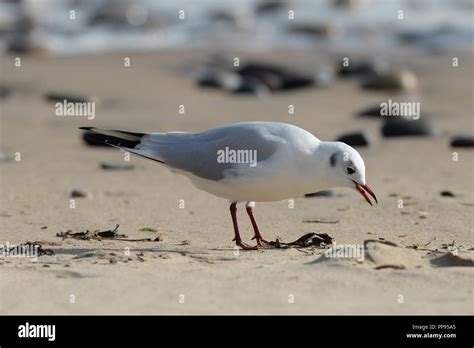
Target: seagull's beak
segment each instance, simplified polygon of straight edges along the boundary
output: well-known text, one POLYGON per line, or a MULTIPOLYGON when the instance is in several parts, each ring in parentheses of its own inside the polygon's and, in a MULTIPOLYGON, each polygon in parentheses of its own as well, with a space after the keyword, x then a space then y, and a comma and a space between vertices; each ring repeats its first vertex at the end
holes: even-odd
POLYGON ((367 194, 367 193, 370 194, 371 197, 374 198, 375 201, 378 205, 378 202, 376 196, 373 192, 368 185, 364 185, 360 184, 353 180, 356 189, 372 207, 372 203, 369 198, 367 194))

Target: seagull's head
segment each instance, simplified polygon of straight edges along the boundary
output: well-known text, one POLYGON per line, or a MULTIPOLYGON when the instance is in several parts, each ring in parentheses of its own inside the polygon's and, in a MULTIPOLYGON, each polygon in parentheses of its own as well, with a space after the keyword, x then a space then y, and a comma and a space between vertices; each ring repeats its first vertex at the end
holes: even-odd
POLYGON ((369 195, 377 202, 377 198, 366 182, 365 175, 365 164, 359 153, 353 147, 341 142, 325 142, 325 146, 327 155, 327 168, 329 168, 329 175, 333 184, 337 187, 347 187, 352 188, 358 191, 371 206, 372 204, 369 195))

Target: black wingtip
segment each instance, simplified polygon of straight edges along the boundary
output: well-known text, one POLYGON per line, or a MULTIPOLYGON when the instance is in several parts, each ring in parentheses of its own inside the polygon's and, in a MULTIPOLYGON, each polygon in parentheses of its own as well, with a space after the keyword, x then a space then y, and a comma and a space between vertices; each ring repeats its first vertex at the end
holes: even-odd
POLYGON ((93 129, 95 127, 78 127, 78 129, 84 130, 88 130, 89 131, 93 129))

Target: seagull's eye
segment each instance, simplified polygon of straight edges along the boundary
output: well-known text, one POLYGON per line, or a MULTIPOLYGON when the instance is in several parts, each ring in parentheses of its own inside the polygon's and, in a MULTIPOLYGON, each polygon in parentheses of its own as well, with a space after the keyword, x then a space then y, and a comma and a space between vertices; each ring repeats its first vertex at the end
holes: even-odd
POLYGON ((354 173, 355 173, 355 169, 352 167, 348 167, 350 166, 346 167, 345 168, 346 173, 350 175, 354 173))

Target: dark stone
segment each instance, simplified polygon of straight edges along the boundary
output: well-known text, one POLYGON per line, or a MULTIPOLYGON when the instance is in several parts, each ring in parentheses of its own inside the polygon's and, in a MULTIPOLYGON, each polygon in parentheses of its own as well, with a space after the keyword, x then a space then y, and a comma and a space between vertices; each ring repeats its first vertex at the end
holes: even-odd
POLYGON ((91 13, 88 19, 87 23, 92 26, 100 26, 125 27, 129 25, 129 22, 127 18, 127 4, 118 2, 114 7, 111 3, 104 2, 106 3, 96 8, 94 12, 91 13))
POLYGON ((217 22, 224 23, 232 25, 236 25, 237 24, 237 20, 235 16, 232 12, 228 12, 224 10, 216 10, 212 12, 208 15, 209 20, 217 22))
POLYGON ((362 117, 381 117, 380 111, 381 113, 381 108, 380 104, 378 104, 359 111, 358 113, 357 111, 357 116, 362 117))
POLYGON ((391 116, 386 118, 381 130, 384 137, 409 136, 432 136, 437 133, 435 129, 432 124, 427 121, 423 119, 413 120, 400 117, 391 116))
POLYGON ((35 28, 35 24, 33 19, 27 15, 23 13, 22 12, 19 19, 17 19, 10 31, 14 34, 29 35, 35 28))
POLYGON ((19 34, 13 34, 7 42, 6 46, 6 50, 8 53, 17 54, 26 54, 31 52, 33 47, 33 46, 31 38, 27 35, 19 34))
POLYGON ((238 69, 238 73, 242 76, 249 76, 264 77, 267 75, 281 75, 285 73, 282 67, 274 64, 268 63, 254 62, 250 62, 243 65, 238 69))
POLYGON ((22 13, 21 12, 20 16, 7 31, 6 42, 6 51, 10 53, 19 54, 25 54, 30 53, 36 49, 33 38, 32 38, 31 34, 35 27, 34 21, 29 17, 22 13))
POLYGON ((347 133, 340 136, 335 140, 341 142, 348 144, 346 145, 355 146, 368 146, 372 144, 372 141, 368 134, 364 132, 355 132, 351 133, 347 133))
POLYGON ((278 65, 266 63, 251 62, 244 65, 238 69, 238 74, 244 78, 244 79, 253 78, 266 85, 270 90, 291 89, 313 86, 315 83, 314 78, 297 72, 292 71, 284 67, 278 65))
POLYGON ((286 6, 287 6, 287 2, 286 1, 276 0, 266 0, 261 2, 255 6, 255 12, 259 15, 261 15, 273 13, 280 10, 286 6))
POLYGON ((400 42, 400 43, 405 44, 416 44, 427 39, 427 34, 423 32, 415 31, 411 30, 413 31, 405 31, 397 33, 396 36, 400 42))
POLYGON ((13 89, 9 87, 5 86, 0 86, 0 99, 5 99, 10 96, 13 92, 13 89))
POLYGON ((364 1, 354 0, 335 0, 331 2, 334 7, 349 10, 353 10, 357 8, 362 7, 366 4, 365 3, 364 1))
POLYGON ((473 147, 474 145, 474 136, 472 135, 456 135, 451 138, 451 142, 450 143, 452 147, 473 147))
POLYGON ((280 89, 284 90, 300 88, 307 87, 315 85, 315 81, 314 77, 311 77, 300 75, 293 73, 288 73, 282 76, 282 77, 280 89))
POLYGON ((349 63, 347 67, 342 64, 342 58, 340 63, 338 63, 337 75, 341 77, 366 76, 375 74, 379 71, 388 69, 389 65, 385 61, 377 62, 361 60, 362 61, 355 61, 349 58, 349 63))
POLYGON ((240 79, 240 78, 237 74, 225 71, 221 69, 207 68, 200 72, 197 78, 197 83, 200 87, 221 88, 225 88, 229 86, 235 86, 240 79))
POLYGON ((14 157, 9 154, 6 153, 2 151, 0 151, 0 161, 3 162, 10 162, 14 160, 14 157))
POLYGON ((76 190, 71 191, 70 196, 72 198, 84 198, 88 197, 88 194, 82 191, 78 190, 74 189, 76 190))
POLYGON ((76 103, 82 103, 89 102, 88 98, 82 97, 84 96, 70 95, 52 92, 50 93, 46 93, 44 96, 45 100, 51 102, 60 102, 62 103, 65 99, 67 102, 76 103))
POLYGON ((200 75, 199 75, 197 79, 197 84, 201 87, 206 87, 217 88, 221 87, 221 85, 220 81, 217 76, 217 75, 210 73, 204 73, 200 75))
POLYGON ((296 23, 291 25, 287 28, 290 33, 305 35, 312 38, 319 39, 325 39, 336 36, 343 31, 342 27, 333 23, 296 23))
POLYGON ((325 71, 321 71, 314 74, 304 72, 296 71, 290 68, 276 64, 263 62, 250 62, 242 64, 240 67, 231 68, 231 62, 223 62, 220 57, 201 70, 196 80, 198 86, 203 87, 221 88, 232 93, 255 94, 267 93, 271 91, 289 90, 314 86, 321 87, 326 86, 333 81, 333 75, 325 71))
POLYGON ((319 197, 334 197, 335 195, 334 191, 330 190, 322 190, 324 191, 320 191, 306 194, 304 196, 308 198, 319 197))
MULTIPOLYGON (((154 11, 149 11, 148 6, 139 1, 121 1, 107 0, 105 1, 99 1, 92 11, 84 11, 88 14, 85 17, 89 26, 95 26, 106 27, 109 29, 121 30, 136 29, 161 28, 162 24, 154 11)), ((81 1, 75 1, 75 8, 84 2, 81 1)))
POLYGON ((237 94, 247 94, 262 95, 270 93, 270 89, 266 85, 262 83, 257 79, 251 77, 247 77, 241 79, 239 83, 236 87, 230 88, 231 92, 237 94))
POLYGON ((446 197, 454 197, 456 196, 453 192, 446 190, 442 191, 440 193, 441 196, 446 197))

